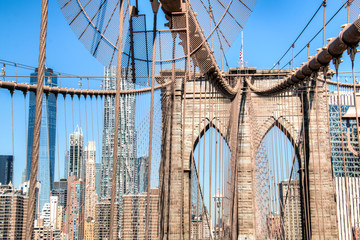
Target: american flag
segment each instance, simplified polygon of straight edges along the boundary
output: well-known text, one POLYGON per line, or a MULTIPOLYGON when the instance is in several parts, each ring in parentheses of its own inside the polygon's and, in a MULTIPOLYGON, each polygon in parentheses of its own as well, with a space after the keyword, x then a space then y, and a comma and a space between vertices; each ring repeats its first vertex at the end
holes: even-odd
POLYGON ((240 66, 243 67, 244 66, 243 61, 243 32, 241 32, 241 43, 240 58, 239 56, 240 60, 240 66))
POLYGON ((240 57, 240 66, 243 67, 243 49, 241 46, 240 55, 239 59, 240 57))

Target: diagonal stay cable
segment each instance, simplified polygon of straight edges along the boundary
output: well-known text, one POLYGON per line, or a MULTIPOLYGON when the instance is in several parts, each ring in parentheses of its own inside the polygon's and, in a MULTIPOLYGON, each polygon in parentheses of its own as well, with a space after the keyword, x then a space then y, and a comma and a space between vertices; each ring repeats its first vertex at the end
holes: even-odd
MULTIPOLYGON (((303 34, 306 29, 310 24, 317 14, 323 5, 323 3, 321 3, 321 4, 318 8, 314 14, 308 22, 301 32, 287 50, 277 62, 278 63, 283 59, 293 46, 300 37, 303 34)), ((275 65, 270 69, 273 70, 275 66, 275 65)))
MULTIPOLYGON (((314 36, 298 53, 294 56, 294 60, 308 45, 309 47, 309 45, 323 30, 323 26, 314 36)), ((334 18, 344 7, 347 3, 348 2, 345 2, 326 23, 325 26, 327 26, 334 18)), ((287 65, 286 63, 281 69, 284 69, 287 65)))

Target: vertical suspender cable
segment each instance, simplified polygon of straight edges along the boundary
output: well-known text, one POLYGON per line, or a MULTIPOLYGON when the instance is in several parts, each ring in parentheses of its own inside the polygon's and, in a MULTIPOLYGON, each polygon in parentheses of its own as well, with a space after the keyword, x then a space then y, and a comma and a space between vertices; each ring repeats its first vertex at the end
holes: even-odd
MULTIPOLYGON (((201 136, 201 123, 202 103, 202 79, 200 79, 199 94, 200 92, 199 101, 199 106, 198 125, 199 123, 198 132, 198 154, 197 177, 197 183, 198 181, 197 190, 197 196, 196 215, 198 221, 199 219, 199 202, 200 182, 201 157, 200 155, 201 151, 201 146, 200 142, 201 136)), ((196 240, 198 240, 200 236, 199 235, 199 231, 196 235, 196 240)), ((199 222, 197 222, 197 228, 199 228, 199 222)), ((196 70, 195 66, 194 69, 194 75, 196 71, 196 70)), ((204 122, 204 128, 205 126, 205 120, 204 122)), ((205 132, 205 127, 204 130, 205 132)))
POLYGON ((218 199, 219 204, 218 207, 218 229, 219 233, 218 234, 219 238, 221 237, 220 234, 221 227, 220 222, 221 204, 222 197, 221 199, 220 197, 220 193, 222 193, 221 184, 220 177, 221 179, 221 144, 220 139, 221 135, 220 133, 221 129, 220 122, 220 108, 219 110, 220 102, 220 95, 218 92, 217 101, 217 119, 218 123, 217 142, 216 147, 218 150, 218 154, 217 152, 218 158, 218 171, 217 169, 218 175, 218 188, 219 192, 218 199))
MULTIPOLYGON (((217 146, 218 148, 217 141, 217 133, 218 133, 215 129, 214 133, 214 137, 215 143, 214 147, 215 147, 215 165, 214 188, 214 218, 215 238, 216 240, 216 235, 218 234, 217 230, 218 230, 216 226, 217 222, 217 208, 216 204, 217 196, 216 197, 217 191, 217 154, 217 146)), ((215 107, 214 112, 215 117, 213 119, 217 118, 217 107, 215 107)), ((215 101, 214 106, 216 103, 217 98, 216 95, 217 95, 215 92, 215 101)), ((216 125, 215 127, 217 127, 216 125)), ((217 237, 219 237, 218 235, 217 237)))
MULTIPOLYGON (((192 189, 194 177, 192 176, 196 176, 196 169, 194 165, 194 145, 193 147, 194 139, 194 132, 195 116, 194 118, 195 112, 195 77, 191 80, 193 80, 193 86, 192 93, 193 91, 192 101, 192 127, 191 146, 191 152, 190 167, 190 171, 189 190, 189 195, 190 193, 189 200, 190 211, 189 218, 189 239, 191 239, 191 231, 192 223, 191 225, 192 211, 192 193, 193 187, 192 189)), ((189 76, 191 73, 191 66, 189 66, 189 76)))
MULTIPOLYGON (((319 123, 319 113, 320 109, 319 102, 319 92, 318 94, 319 88, 317 78, 315 78, 316 83, 315 86, 315 108, 316 113, 315 117, 316 123, 316 129, 317 127, 316 133, 318 157, 318 168, 320 180, 320 186, 322 186, 322 174, 321 165, 320 158, 321 160, 320 149, 320 137, 319 130, 320 132, 319 123)), ((324 238, 325 239, 326 239, 324 221, 324 207, 325 206, 321 205, 321 224, 323 229, 322 234, 324 238)), ((320 189, 320 199, 323 199, 322 194, 322 189, 320 189)), ((315 185, 316 187, 316 182, 315 185)))
MULTIPOLYGON (((359 114, 357 98, 356 93, 357 92, 356 88, 356 84, 355 73, 354 69, 355 55, 357 51, 356 47, 351 47, 350 50, 350 55, 352 67, 353 88, 354 98, 355 113, 356 117, 355 116, 357 131, 357 135, 358 147, 358 153, 360 150, 360 143, 359 138, 360 134, 359 123, 359 114)), ((355 216, 350 216, 351 220, 351 224, 352 222, 352 220, 356 221, 354 220, 356 219, 351 219, 355 216)), ((351 144, 350 142, 349 144, 351 144)), ((354 205, 353 203, 352 205, 354 205)), ((346 176, 345 177, 346 179, 346 176)))
MULTIPOLYGON (((299 160, 297 157, 297 150, 296 152, 297 147, 296 142, 296 137, 298 137, 294 134, 291 138, 290 140, 291 150, 290 156, 293 161, 293 165, 297 166, 297 173, 301 172, 300 171, 300 166, 298 162, 299 160)), ((290 114, 291 118, 291 121, 294 125, 295 127, 296 121, 296 114, 294 109, 295 107, 294 95, 295 87, 290 91, 290 95, 289 95, 291 103, 291 110, 290 114)), ((299 197, 301 196, 300 191, 300 187, 299 190, 297 193, 297 199, 300 203, 301 202, 301 198, 299 197)), ((300 218, 298 215, 297 220, 297 221, 301 223, 301 209, 300 212, 300 218)), ((296 180, 298 180, 299 185, 300 183, 300 181, 299 174, 296 175, 296 180)), ((300 227, 297 231, 297 235, 299 236, 301 235, 300 232, 300 227)))
MULTIPOLYGON (((357 49, 354 47, 353 46, 350 50, 350 55, 352 67, 352 72, 353 84, 354 102, 356 117, 357 137, 358 136, 360 136, 359 121, 359 114, 358 107, 359 107, 357 102, 356 91, 356 86, 355 73, 354 68, 355 56, 357 49)), ((358 141, 358 144, 360 150, 360 141, 358 141)))
MULTIPOLYGON (((94 131, 94 127, 93 112, 93 98, 92 95, 90 100, 91 110, 91 124, 92 136, 92 140, 95 141, 94 131)), ((95 161, 96 163, 96 158, 95 161)))
MULTIPOLYGON (((218 131, 216 133, 216 154, 215 154, 217 161, 216 160, 217 164, 216 165, 217 167, 215 175, 215 193, 217 188, 219 195, 218 193, 217 199, 215 198, 217 201, 215 202, 219 202, 221 201, 220 194, 220 169, 221 171, 220 164, 220 153, 221 155, 220 146, 221 146, 220 141, 220 130, 221 132, 220 125, 220 121, 219 102, 219 93, 217 93, 216 101, 217 103, 216 108, 217 112, 216 116, 217 118, 217 127, 218 131)), ((217 205, 218 209, 217 213, 218 215, 218 236, 220 239, 220 209, 221 205, 217 205)))
POLYGON ((72 110, 72 123, 73 127, 72 132, 76 131, 75 130, 75 126, 74 115, 74 108, 73 95, 71 95, 72 110))
POLYGON ((39 153, 40 132, 41 122, 42 107, 43 95, 43 86, 45 66, 46 39, 47 29, 48 4, 48 0, 42 0, 41 26, 39 56, 38 76, 37 80, 36 99, 35 117, 34 126, 34 130, 32 152, 31 167, 29 193, 29 201, 27 215, 26 240, 30 240, 32 237, 33 230, 34 224, 35 202, 35 191, 38 165, 39 153))
POLYGON ((119 125, 120 98, 121 69, 122 59, 122 50, 123 34, 123 30, 124 16, 123 18, 124 10, 124 4, 125 0, 121 0, 119 22, 118 50, 117 68, 116 81, 115 114, 114 142, 113 157, 112 177, 111 194, 110 218, 110 233, 109 238, 113 240, 113 239, 117 239, 116 233, 116 229, 118 226, 116 217, 118 216, 118 211, 115 211, 115 204, 117 195, 116 192, 117 177, 118 147, 119 125))
MULTIPOLYGON (((220 174, 219 179, 220 183, 220 187, 223 197, 227 196, 226 195, 224 187, 224 155, 225 143, 224 139, 220 136, 220 157, 221 162, 220 167, 220 174)), ((220 210, 221 215, 221 219, 224 219, 224 198, 221 198, 221 212, 220 210)), ((223 231, 221 237, 224 237, 224 227, 222 227, 223 231)), ((224 224, 222 221, 221 225, 224 226, 224 224)), ((222 106, 223 108, 223 105, 222 106)))
POLYGON ((326 10, 327 0, 323 0, 324 13, 323 16, 323 48, 325 45, 325 32, 326 16, 326 10))
POLYGON ((348 187, 347 168, 345 156, 345 148, 343 132, 343 126, 341 121, 342 117, 341 101, 339 85, 339 74, 338 69, 340 61, 340 60, 341 59, 338 58, 334 59, 334 63, 336 72, 337 100, 337 104, 339 109, 339 115, 341 140, 342 156, 344 172, 345 178, 344 176, 345 190, 346 205, 347 211, 347 220, 350 224, 352 227, 349 199, 349 195, 348 191, 349 191, 348 187))
POLYGON ((14 161, 15 157, 14 150, 14 116, 13 111, 14 113, 13 104, 13 93, 15 92, 11 91, 11 110, 12 126, 12 147, 13 163, 12 174, 12 178, 11 180, 14 185, 14 161))
MULTIPOLYGON (((283 160, 287 163, 287 167, 285 175, 283 169, 283 165, 280 161, 280 171, 283 173, 281 179, 284 180, 284 178, 288 176, 289 180, 289 184, 286 197, 288 202, 287 206, 290 206, 291 202, 291 198, 292 196, 297 197, 296 194, 291 192, 290 188, 290 184, 294 183, 295 179, 292 174, 292 171, 296 170, 296 166, 293 161, 294 160, 290 157, 289 159, 289 147, 288 143, 290 142, 286 135, 287 132, 290 132, 291 128, 288 129, 283 125, 282 124, 283 132, 281 135, 283 139, 282 151, 285 152, 283 160), (291 161, 289 165, 289 160, 291 161)), ((291 121, 290 116, 287 116, 288 112, 285 111, 289 109, 289 105, 287 101, 288 100, 290 95, 289 91, 285 91, 283 95, 283 99, 282 110, 285 114, 284 115, 284 120, 291 121)), ((296 219, 294 218, 295 219, 291 219, 292 224, 295 224, 296 219)), ((294 235, 298 237, 298 235, 295 231, 294 235)), ((279 197, 280 199, 280 194, 279 197)))
MULTIPOLYGON (((24 90, 23 94, 24 92, 24 114, 25 112, 24 116, 25 120, 24 118, 25 132, 24 130, 25 136, 25 140, 26 142, 28 137, 27 134, 28 134, 27 131, 27 110, 26 105, 27 107, 26 100, 26 94, 27 94, 24 90)), ((25 159, 27 159, 28 145, 27 143, 26 145, 26 149, 25 153, 26 155, 25 159)), ((28 168, 27 163, 25 169, 25 174, 27 174, 27 166, 28 168)))
MULTIPOLYGON (((87 111, 87 96, 85 96, 84 99, 85 103, 84 101, 85 107, 84 106, 85 110, 85 120, 86 136, 86 146, 89 139, 88 138, 89 133, 88 135, 88 121, 87 114, 88 116, 87 111)), ((85 158, 84 161, 85 163, 85 158)), ((86 169, 85 170, 86 172, 86 169)))
MULTIPOLYGON (((83 145, 86 146, 88 146, 89 137, 88 129, 87 106, 87 97, 85 94, 84 99, 85 117, 85 128, 86 132, 85 133, 86 137, 86 141, 84 141, 83 145)), ((88 159, 87 160, 84 152, 83 157, 83 175, 83 179, 85 186, 85 195, 87 190, 88 191, 89 186, 89 182, 87 181, 86 180, 86 172, 87 162, 86 162, 88 159)), ((85 151, 85 147, 83 147, 83 152, 85 151)), ((86 216, 84 216, 84 221, 85 219, 86 216)), ((81 112, 79 108, 80 114, 81 112)), ((85 199, 85 196, 84 197, 85 199)))
MULTIPOLYGON (((204 104, 204 132, 203 153, 203 163, 202 180, 202 191, 204 196, 203 198, 205 198, 205 173, 206 159, 205 155, 206 151, 206 121, 207 111, 206 113, 207 103, 206 99, 207 97, 207 82, 209 81, 205 81, 205 88, 204 99, 205 103, 204 104)), ((207 206, 203 205, 203 222, 206 214, 207 217, 206 207, 207 206)), ((204 202, 205 199, 203 199, 204 202)))
MULTIPOLYGON (((79 180, 84 180, 84 176, 85 176, 83 169, 84 171, 84 161, 83 154, 79 151, 77 151, 77 155, 76 158, 79 159, 80 163, 80 169, 77 170, 80 172, 80 179, 76 179, 79 180), (81 160, 80 157, 80 156, 82 156, 81 160)), ((81 95, 78 95, 79 113, 79 125, 76 126, 79 127, 79 131, 82 135, 83 133, 82 129, 81 116, 81 95)), ((83 145, 83 140, 84 138, 79 138, 79 144, 83 145)), ((83 135, 81 136, 83 137, 83 135)))
MULTIPOLYGON (((303 172, 304 167, 304 163, 302 160, 301 156, 305 158, 304 154, 302 156, 301 152, 301 146, 300 139, 304 139, 303 134, 302 136, 299 132, 298 139, 297 148, 298 152, 298 156, 300 156, 298 160, 299 168, 299 176, 300 196, 300 202, 303 209, 301 210, 302 212, 302 227, 303 231, 302 236, 307 237, 306 230, 307 229, 305 220, 307 219, 307 214, 304 208, 305 204, 304 197, 303 185, 304 171, 303 172)), ((295 113, 297 117, 298 127, 298 129, 301 129, 303 125, 303 121, 300 118, 303 113, 301 108, 302 108, 303 103, 302 98, 303 91, 301 88, 301 86, 299 82, 296 87, 297 91, 294 92, 294 98, 298 97, 298 106, 296 103, 295 108, 295 113)))
MULTIPOLYGON (((97 124, 97 137, 98 141, 97 141, 98 143, 97 144, 99 151, 98 157, 99 155, 100 157, 100 139, 99 124, 99 118, 98 103, 98 98, 97 96, 95 100, 96 108, 96 116, 97 120, 96 118, 97 122, 96 120, 97 124)), ((99 160, 101 161, 100 158, 99 160)))
POLYGON ((301 101, 301 105, 302 105, 300 110, 303 115, 302 122, 302 129, 303 127, 302 135, 303 145, 302 147, 304 159, 302 168, 303 176, 302 184, 304 185, 303 188, 303 198, 305 209, 305 228, 306 234, 305 236, 309 239, 311 239, 310 218, 309 200, 308 187, 309 183, 308 182, 308 164, 309 158, 307 155, 307 146, 305 145, 307 138, 306 140, 307 135, 305 133, 306 126, 305 123, 305 111, 307 111, 305 104, 307 97, 307 92, 308 92, 306 83, 304 83, 303 86, 303 90, 301 91, 301 95, 300 97, 301 101), (306 93, 305 97, 304 93, 306 93))
MULTIPOLYGON (((309 143, 309 148, 307 149, 309 156, 309 162, 312 161, 312 163, 313 169, 311 170, 315 169, 315 155, 314 151, 311 151, 311 149, 315 149, 315 143, 312 141, 310 141, 310 136, 311 132, 310 126, 311 128, 311 124, 309 120, 311 119, 311 107, 310 103, 311 99, 311 94, 317 91, 317 87, 315 83, 315 91, 312 86, 308 86, 307 91, 306 101, 307 101, 308 124, 309 130, 308 129, 309 135, 307 140, 309 143)), ((320 216, 319 212, 318 187, 317 189, 318 183, 314 181, 313 182, 315 191, 314 193, 315 205, 315 209, 314 213, 316 216, 320 216)), ((316 82, 317 74, 316 72, 315 75, 311 76, 312 80, 310 78, 310 82, 315 80, 316 82)), ((318 234, 319 239, 321 239, 321 233, 320 231, 316 233, 312 233, 313 235, 318 234)), ((319 227, 321 226, 320 219, 321 218, 317 218, 317 223, 319 227)), ((315 102, 314 104, 316 108, 317 102, 316 104, 317 98, 316 100, 317 93, 315 93, 315 102)), ((311 183, 309 178, 309 185, 311 183)), ((310 218, 311 220, 311 216, 309 214, 310 218)), ((309 204, 310 206, 310 202, 309 200, 309 204)), ((317 111, 317 109, 314 110, 317 111)), ((316 120, 315 123, 316 125, 316 120)))
POLYGON ((148 163, 147 190, 147 198, 146 213, 145 240, 149 240, 149 231, 150 209, 150 203, 151 171, 152 150, 153 130, 153 123, 154 101, 154 96, 155 74, 155 67, 156 47, 156 43, 157 21, 157 14, 159 6, 159 2, 157 0, 153 0, 152 3, 152 8, 154 16, 153 35, 152 69, 152 73, 151 74, 152 78, 151 83, 151 99, 150 114, 149 137, 148 159, 148 163))
POLYGON ((218 220, 217 225, 218 225, 217 229, 218 233, 218 238, 220 238, 220 207, 222 207, 218 204, 221 200, 220 195, 221 191, 220 184, 220 169, 221 171, 220 164, 220 156, 221 152, 220 147, 221 146, 220 141, 220 136, 221 128, 220 121, 219 100, 220 95, 218 92, 216 95, 216 113, 217 129, 215 137, 215 165, 216 168, 215 173, 215 193, 216 207, 216 212, 218 220))
MULTIPOLYGON (((67 138, 67 124, 66 107, 66 98, 65 96, 67 95, 63 95, 64 101, 64 119, 65 117, 64 121, 65 133, 64 131, 65 139, 65 147, 66 147, 65 151, 69 150, 68 149, 67 138)), ((68 159, 66 156, 65 162, 66 169, 65 170, 66 172, 64 173, 64 177, 67 178, 68 170, 68 165, 67 163, 68 159)), ((68 155, 66 154, 67 157, 68 155)))
MULTIPOLYGON (((209 117, 210 121, 209 130, 209 213, 211 217, 212 213, 211 198, 212 188, 211 190, 212 184, 212 148, 213 142, 212 131, 213 113, 213 104, 211 100, 210 102, 210 98, 212 101, 213 97, 212 95, 213 93, 213 88, 212 84, 209 84, 209 91, 210 89, 209 96, 209 117), (210 110, 211 108, 211 112, 210 110)), ((210 228, 212 227, 211 225, 210 228)))
POLYGON ((59 180, 61 179, 60 174, 60 164, 59 147, 59 134, 58 127, 59 129, 58 123, 59 125, 58 116, 58 110, 59 112, 58 105, 58 96, 56 93, 55 97, 56 99, 56 136, 57 148, 58 168, 58 176, 59 180))

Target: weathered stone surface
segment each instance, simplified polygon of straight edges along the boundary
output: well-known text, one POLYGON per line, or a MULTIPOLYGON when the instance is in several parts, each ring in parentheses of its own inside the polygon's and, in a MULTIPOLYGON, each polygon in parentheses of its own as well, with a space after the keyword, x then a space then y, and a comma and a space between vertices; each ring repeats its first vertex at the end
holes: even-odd
MULTIPOLYGON (((257 231, 256 221, 255 190, 255 162, 256 152, 262 140, 268 131, 276 124, 287 136, 296 150, 301 168, 299 177, 305 195, 303 201, 308 198, 308 204, 304 203, 304 210, 309 212, 310 231, 312 239, 338 239, 336 215, 336 207, 334 195, 334 180, 332 176, 328 121, 327 102, 324 85, 318 81, 318 86, 309 86, 273 96, 263 96, 253 93, 245 86, 234 99, 225 98, 215 90, 206 79, 198 79, 194 82, 188 80, 185 90, 181 73, 176 72, 176 83, 163 90, 163 96, 167 98, 162 107, 163 116, 162 123, 162 161, 160 171, 161 211, 160 230, 162 239, 189 239, 190 226, 191 172, 191 161, 192 151, 204 132, 211 126, 215 127, 226 140, 231 151, 232 169, 232 176, 235 182, 232 209, 235 232, 232 239, 265 239, 257 231)), ((278 78, 265 75, 252 80, 255 85, 272 85, 278 78)))

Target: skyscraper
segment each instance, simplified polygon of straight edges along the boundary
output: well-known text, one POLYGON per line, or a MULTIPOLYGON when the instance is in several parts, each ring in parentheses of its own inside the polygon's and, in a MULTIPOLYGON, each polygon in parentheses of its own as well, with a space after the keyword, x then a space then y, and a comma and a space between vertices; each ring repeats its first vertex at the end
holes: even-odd
MULTIPOLYGON (((118 165, 116 193, 117 199, 116 199, 119 204, 119 209, 120 219, 119 226, 121 232, 122 220, 122 198, 124 194, 132 194, 136 193, 136 174, 134 174, 136 158, 136 142, 135 119, 135 95, 129 95, 120 96, 119 129, 119 138, 118 165)), ((115 119, 115 96, 105 96, 104 101, 103 139, 102 146, 102 167, 101 190, 101 199, 111 198, 112 174, 113 150, 114 145, 115 119)), ((116 66, 111 66, 105 68, 104 90, 116 90, 116 66)), ((120 90, 130 90, 135 88, 135 84, 132 82, 130 69, 126 68, 122 68, 120 90)))
MULTIPOLYGON (((124 195, 123 200, 123 213, 124 217, 123 230, 121 237, 121 239, 145 239, 146 235, 146 224, 147 202, 147 193, 143 193, 139 194, 134 194, 124 195)), ((158 187, 150 190, 150 201, 149 230, 149 234, 148 239, 159 239, 158 231, 159 221, 159 200, 160 200, 158 187)))
POLYGON ((4 185, 0 187, 0 239, 25 239, 26 217, 27 209, 28 198, 20 191, 15 189, 14 190, 12 186, 4 185))
MULTIPOLYGON (((44 220, 43 221, 43 225, 46 227, 50 228, 50 224, 51 222, 50 218, 51 214, 51 210, 50 203, 45 203, 43 207, 41 212, 40 219, 44 220)), ((38 221, 39 223, 39 220, 38 221)))
POLYGON ((58 196, 58 204, 61 206, 66 207, 67 197, 67 179, 62 178, 60 181, 55 181, 54 183, 54 187, 52 190, 52 196, 58 196))
MULTIPOLYGON (((40 135, 39 156, 37 180, 41 183, 40 200, 40 209, 42 209, 44 204, 50 201, 50 192, 53 187, 54 177, 55 151, 56 129, 56 98, 54 94, 50 94, 47 98, 44 93, 44 97, 42 105, 42 111, 40 135)), ((36 98, 35 93, 30 92, 29 103, 28 131, 27 148, 27 165, 26 182, 30 179, 31 166, 32 152, 34 129, 36 98)), ((44 84, 47 86, 57 86, 57 77, 49 67, 45 71, 45 75, 44 84)), ((30 80, 30 84, 36 84, 38 71, 36 68, 35 72, 31 74, 30 80)))
POLYGON ((95 163, 95 170, 96 168, 95 177, 95 183, 96 193, 98 197, 98 200, 100 200, 101 192, 101 188, 100 184, 101 180, 101 163, 95 163))
POLYGON ((63 178, 65 178, 65 180, 68 176, 68 172, 69 156, 69 150, 66 149, 65 153, 64 166, 64 173, 63 178))
POLYGON ((21 181, 21 185, 22 183, 23 185, 26 180, 26 169, 24 169, 22 173, 21 181))
POLYGON ((38 240, 46 240, 59 239, 59 232, 57 232, 50 228, 44 225, 44 219, 38 219, 37 224, 38 225, 34 226, 33 234, 33 238, 31 239, 38 240))
POLYGON ((70 134, 69 140, 68 161, 67 168, 68 166, 67 172, 67 176, 76 176, 78 180, 82 179, 84 179, 83 166, 83 136, 81 128, 77 126, 74 133, 70 134))
POLYGON ((83 239, 84 235, 84 200, 85 188, 84 190, 85 185, 84 181, 78 180, 76 176, 69 176, 68 180, 67 199, 67 203, 65 219, 65 233, 68 239, 83 239))
POLYGON ((88 141, 87 145, 85 148, 84 157, 86 165, 86 178, 85 201, 85 239, 94 239, 94 232, 95 222, 91 220, 95 220, 95 209, 98 198, 96 193, 95 182, 96 166, 95 168, 96 154, 96 148, 95 141, 88 141))
POLYGON ((280 200, 281 218, 283 222, 282 230, 283 238, 286 239, 298 240, 302 239, 302 217, 301 208, 300 189, 299 180, 291 180, 289 184, 289 180, 284 180, 279 183, 279 196, 280 200))
POLYGON ((63 231, 64 230, 65 214, 65 210, 67 202, 67 179, 60 179, 60 181, 55 181, 54 183, 54 187, 52 190, 52 196, 57 196, 58 198, 58 203, 57 224, 56 228, 61 230, 63 231))
MULTIPOLYGON (((101 201, 96 204, 96 208, 95 227, 95 238, 93 239, 110 239, 110 212, 113 211, 117 212, 116 218, 118 221, 119 217, 118 213, 119 214, 118 208, 119 210, 119 204, 115 202, 115 209, 111 209, 111 211, 110 211, 111 204, 111 200, 110 199, 106 199, 102 198, 101 201)), ((118 233, 118 229, 116 228, 114 232, 113 239, 117 239, 118 233)))
POLYGON ((147 192, 148 174, 148 157, 146 156, 142 156, 144 157, 138 157, 135 166, 135 171, 137 183, 137 192, 140 193, 147 192))
MULTIPOLYGON (((87 145, 86 147, 85 145, 84 156, 85 175, 86 176, 87 176, 87 163, 91 163, 93 166, 88 170, 92 173, 94 180, 94 188, 95 186, 95 176, 96 168, 95 164, 96 160, 96 145, 95 141, 89 141, 88 140, 87 145)), ((85 180, 87 180, 87 179, 85 176, 85 180)))
POLYGON ((58 207, 59 202, 57 201, 59 200, 58 196, 51 196, 50 199, 50 227, 53 229, 57 228, 56 227, 56 221, 58 213, 57 213, 59 208, 58 207))
POLYGON ((11 182, 9 181, 13 182, 13 160, 14 160, 12 155, 0 155, 0 183, 3 185, 7 185, 11 182))
MULTIPOLYGON (((40 203, 39 203, 41 188, 41 184, 38 180, 36 183, 35 190, 35 221, 37 220, 40 215, 40 203)), ((20 187, 20 188, 24 195, 29 196, 29 189, 30 181, 25 181, 20 187)))

